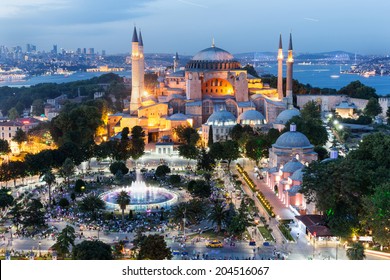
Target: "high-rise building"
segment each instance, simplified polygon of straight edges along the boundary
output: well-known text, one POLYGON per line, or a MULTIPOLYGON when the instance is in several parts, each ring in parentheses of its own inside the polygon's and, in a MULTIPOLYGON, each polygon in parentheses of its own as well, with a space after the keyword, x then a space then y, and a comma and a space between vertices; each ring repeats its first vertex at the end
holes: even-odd
POLYGON ((57 55, 58 51, 57 45, 53 45, 52 54, 53 54, 57 55))
POLYGON ((89 56, 90 55, 94 55, 94 48, 89 48, 88 51, 89 56))

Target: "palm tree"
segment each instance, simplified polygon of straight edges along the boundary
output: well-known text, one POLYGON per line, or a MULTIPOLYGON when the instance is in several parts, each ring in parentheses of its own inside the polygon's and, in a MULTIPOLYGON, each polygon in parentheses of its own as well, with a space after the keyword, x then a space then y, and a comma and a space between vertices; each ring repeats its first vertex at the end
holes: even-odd
POLYGON ((97 215, 97 210, 104 209, 105 207, 105 202, 98 196, 91 194, 93 195, 89 195, 82 200, 79 206, 80 211, 88 213, 90 213, 93 219, 95 220, 97 215))
POLYGON ((51 205, 51 186, 54 182, 55 184, 55 176, 52 172, 51 169, 44 174, 44 178, 43 179, 46 183, 48 186, 49 202, 49 208, 51 205))
POLYGON ((69 249, 70 245, 74 246, 74 242, 76 238, 75 231, 73 227, 68 225, 58 234, 57 241, 53 246, 53 247, 57 252, 60 256, 64 256, 70 253, 69 249))
POLYGON ((347 257, 351 260, 362 260, 366 258, 364 251, 364 247, 361 243, 357 242, 354 242, 351 247, 347 249, 346 253, 347 257))
POLYGON ((225 206, 222 200, 218 200, 216 201, 215 201, 213 206, 211 209, 210 215, 208 216, 208 220, 214 224, 218 225, 217 226, 217 232, 221 231, 222 225, 224 223, 225 223, 228 217, 228 211, 225 206))
POLYGON ((188 203, 184 202, 178 204, 171 209, 171 219, 173 223, 178 223, 180 226, 180 230, 184 231, 184 225, 183 218, 187 219, 185 220, 191 223, 195 222, 195 216, 193 212, 189 207, 188 203))
POLYGON ((120 207, 122 211, 122 227, 124 224, 124 212, 127 206, 130 202, 130 197, 126 191, 122 190, 117 196, 116 198, 116 202, 120 207))

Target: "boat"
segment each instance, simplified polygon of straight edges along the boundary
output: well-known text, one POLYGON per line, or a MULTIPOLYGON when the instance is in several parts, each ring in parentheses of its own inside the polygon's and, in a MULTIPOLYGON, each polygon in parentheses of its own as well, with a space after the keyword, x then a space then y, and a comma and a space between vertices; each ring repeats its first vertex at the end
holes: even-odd
POLYGON ((376 74, 376 71, 374 70, 370 71, 367 71, 360 73, 360 75, 366 78, 373 76, 377 75, 376 74))
POLYGON ((341 77, 338 75, 332 75, 330 76, 332 79, 336 79, 341 77))
POLYGON ((310 62, 301 62, 297 64, 299 65, 312 65, 312 62, 308 61, 310 62))

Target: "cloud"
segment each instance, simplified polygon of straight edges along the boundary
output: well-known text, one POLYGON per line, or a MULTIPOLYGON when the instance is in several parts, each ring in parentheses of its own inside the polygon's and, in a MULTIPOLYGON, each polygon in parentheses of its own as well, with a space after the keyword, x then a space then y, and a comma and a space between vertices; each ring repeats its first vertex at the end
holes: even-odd
POLYGON ((198 4, 194 2, 182 0, 177 0, 177 1, 182 3, 185 4, 198 7, 203 8, 208 8, 208 7, 204 5, 198 4))
POLYGON ((304 18, 304 20, 316 22, 319 22, 319 20, 314 18, 304 18))

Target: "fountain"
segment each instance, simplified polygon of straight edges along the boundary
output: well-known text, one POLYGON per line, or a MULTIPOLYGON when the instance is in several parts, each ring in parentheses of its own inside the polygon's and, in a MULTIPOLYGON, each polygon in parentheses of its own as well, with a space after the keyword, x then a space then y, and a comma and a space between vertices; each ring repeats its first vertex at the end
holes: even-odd
POLYGON ((131 186, 122 187, 102 193, 100 196, 106 203, 107 209, 118 210, 121 208, 116 202, 117 195, 122 191, 126 191, 130 197, 130 203, 126 209, 140 211, 158 209, 162 207, 167 208, 176 203, 178 199, 178 195, 173 192, 161 187, 157 187, 149 186, 143 181, 139 179, 141 175, 137 169, 136 174, 136 181, 132 182, 131 186))

